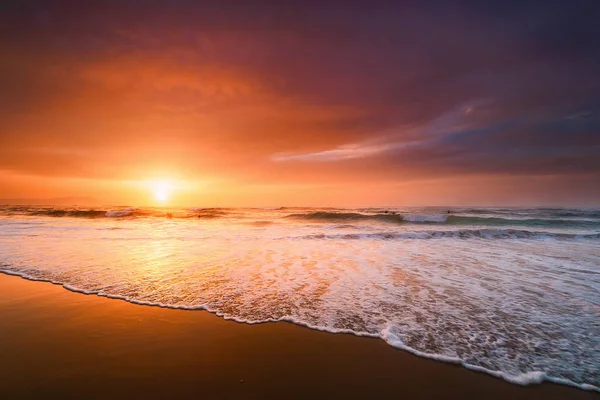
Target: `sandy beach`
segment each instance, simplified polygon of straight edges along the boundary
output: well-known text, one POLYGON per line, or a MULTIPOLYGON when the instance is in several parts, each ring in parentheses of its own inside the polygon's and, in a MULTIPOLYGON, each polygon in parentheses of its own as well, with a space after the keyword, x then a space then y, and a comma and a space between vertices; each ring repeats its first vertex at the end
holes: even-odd
POLYGON ((135 305, 122 301, 71 292, 50 283, 28 281, 17 277, 0 275, 0 355, 0 391, 5 399, 57 397, 98 398, 283 398, 375 398, 383 395, 410 398, 586 399, 598 398, 596 393, 548 383, 522 387, 457 366, 420 358, 388 346, 381 340, 342 334, 329 334, 286 323, 247 325, 225 320, 205 311, 187 311, 135 305))
POLYGON ((600 1, 439 1, 435 2, 263 0, 259 1, 10 0, 0 3, 0 116, 0 399, 445 399, 600 399, 600 64, 600 1))

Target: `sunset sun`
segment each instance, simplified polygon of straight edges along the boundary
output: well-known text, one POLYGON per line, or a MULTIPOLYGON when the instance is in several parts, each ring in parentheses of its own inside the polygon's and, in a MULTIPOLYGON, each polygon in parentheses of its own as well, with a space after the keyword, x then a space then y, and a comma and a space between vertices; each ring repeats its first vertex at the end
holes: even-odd
POLYGON ((172 193, 173 189, 173 185, 168 181, 161 180, 157 181, 152 181, 150 184, 150 188, 156 200, 161 203, 166 203, 169 199, 172 193))

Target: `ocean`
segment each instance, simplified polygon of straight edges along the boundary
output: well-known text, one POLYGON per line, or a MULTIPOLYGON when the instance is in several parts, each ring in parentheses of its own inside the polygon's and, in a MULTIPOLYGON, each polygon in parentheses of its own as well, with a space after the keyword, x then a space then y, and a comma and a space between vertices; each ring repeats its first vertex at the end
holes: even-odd
POLYGON ((0 272, 60 284, 69 290, 162 307, 206 310, 228 319, 251 324, 283 320, 323 331, 381 338, 390 345, 424 357, 455 363, 520 384, 536 383, 546 380, 598 391, 600 386, 600 208, 360 208, 356 209, 308 208, 247 209, 241 208, 201 208, 177 209, 114 207, 95 208, 26 206, 0 206, 0 272))

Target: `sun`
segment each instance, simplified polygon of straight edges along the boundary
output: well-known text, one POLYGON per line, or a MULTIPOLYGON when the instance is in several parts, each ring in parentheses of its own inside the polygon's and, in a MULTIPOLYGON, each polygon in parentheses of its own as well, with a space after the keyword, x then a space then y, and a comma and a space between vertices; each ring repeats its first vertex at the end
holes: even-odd
POLYGON ((150 187, 153 194, 156 200, 161 203, 166 203, 169 199, 172 193, 173 189, 173 185, 169 181, 163 180, 159 180, 150 182, 150 187))

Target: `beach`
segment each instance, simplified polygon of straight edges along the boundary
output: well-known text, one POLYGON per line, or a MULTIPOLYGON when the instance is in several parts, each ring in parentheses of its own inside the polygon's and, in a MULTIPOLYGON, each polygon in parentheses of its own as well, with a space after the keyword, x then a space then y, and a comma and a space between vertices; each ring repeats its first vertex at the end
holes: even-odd
POLYGON ((25 1, 2 1, 0 144, 0 400, 60 398, 91 399, 600 399, 600 73, 600 1, 455 2, 279 1, 25 1))
POLYGON ((123 301, 71 292, 57 285, 0 274, 0 355, 0 389, 5 399, 53 397, 104 398, 327 398, 374 398, 380 396, 412 398, 583 399, 598 398, 596 393, 550 383, 520 386, 455 365, 424 359, 394 348, 379 339, 321 332, 284 322, 249 325, 226 320, 204 311, 189 311, 137 305, 123 301))

